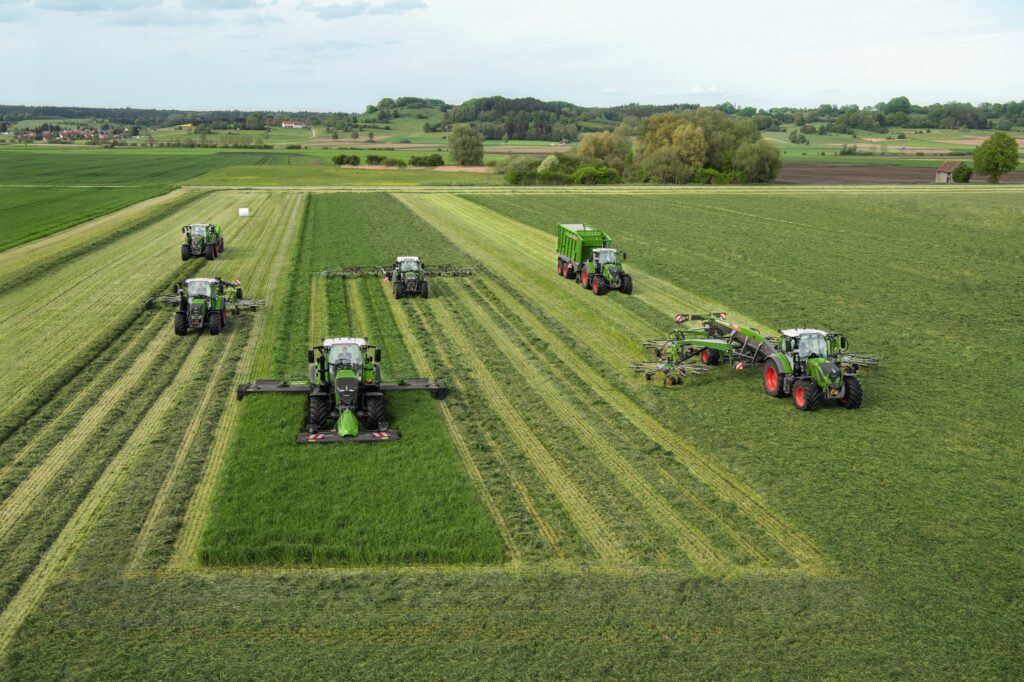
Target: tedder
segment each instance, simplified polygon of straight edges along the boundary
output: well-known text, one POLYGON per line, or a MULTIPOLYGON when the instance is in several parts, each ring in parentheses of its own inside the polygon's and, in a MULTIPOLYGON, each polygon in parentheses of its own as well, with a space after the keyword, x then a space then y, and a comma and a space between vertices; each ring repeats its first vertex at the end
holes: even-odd
POLYGON ((861 367, 878 365, 879 359, 847 352, 846 336, 814 329, 782 329, 780 337, 768 337, 751 327, 745 327, 726 320, 726 313, 676 314, 676 328, 668 339, 645 342, 644 346, 654 353, 656 360, 633 363, 632 368, 649 380, 660 373, 668 385, 679 384, 683 376, 706 373, 708 367, 726 362, 737 370, 758 366, 763 367, 762 382, 765 392, 774 397, 792 396, 794 406, 801 410, 815 410, 825 400, 834 400, 845 408, 854 409, 861 405, 863 392, 856 374, 861 367), (690 321, 699 322, 699 326, 687 327, 681 326, 690 321))
POLYGON ((591 289, 595 295, 604 295, 610 289, 616 289, 626 294, 631 294, 633 290, 633 283, 630 275, 624 272, 621 263, 626 260, 626 254, 610 247, 611 240, 604 232, 583 224, 559 224, 557 236, 557 273, 563 277, 576 280, 585 288, 591 289))
MULTIPOLYGON (((178 310, 174 316, 174 333, 183 337, 191 329, 208 328, 210 335, 218 335, 225 325, 229 308, 234 313, 265 305, 265 301, 254 299, 244 299, 240 282, 236 280, 229 282, 216 278, 192 278, 173 286, 173 294, 156 297, 155 301, 162 304, 176 306, 178 310)), ((147 306, 154 298, 146 301, 147 306)))
POLYGON ((382 383, 380 369, 381 351, 362 338, 330 338, 308 351, 309 380, 258 380, 254 383, 238 385, 236 397, 240 400, 249 394, 270 393, 291 393, 307 395, 308 401, 307 429, 298 435, 297 443, 376 442, 399 439, 399 431, 390 430, 385 411, 384 394, 391 391, 427 391, 436 399, 445 399, 448 387, 442 382, 423 378, 402 379, 395 383, 382 383))
POLYGON ((418 256, 399 256, 391 266, 354 266, 335 271, 323 271, 322 276, 353 277, 382 276, 391 284, 395 299, 416 295, 427 298, 429 294, 428 276, 465 276, 474 274, 473 268, 451 265, 425 266, 418 256))
POLYGON ((181 257, 184 262, 193 257, 205 256, 208 260, 212 260, 224 251, 224 242, 222 230, 219 224, 200 224, 183 225, 182 231, 185 235, 185 242, 181 247, 181 257))

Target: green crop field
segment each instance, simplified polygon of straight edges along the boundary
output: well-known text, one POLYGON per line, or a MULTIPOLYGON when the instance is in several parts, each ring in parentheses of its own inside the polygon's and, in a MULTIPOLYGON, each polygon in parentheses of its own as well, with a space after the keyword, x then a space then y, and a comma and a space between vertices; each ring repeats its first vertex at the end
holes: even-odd
POLYGON ((543 678, 1020 679, 1024 570, 1020 405, 1024 400, 1024 363, 997 345, 1024 333, 1021 187, 875 187, 361 188, 315 191, 300 187, 396 177, 445 176, 433 171, 344 171, 325 165, 241 164, 204 149, 187 154, 84 149, 65 166, 45 162, 80 150, 0 151, 0 184, 279 185, 255 189, 178 189, 0 252, 0 354, 5 358, 0 413, 0 679, 240 678, 331 679, 543 678), (715 311, 767 331, 813 325, 847 334, 852 350, 882 356, 879 368, 863 372, 864 406, 804 413, 763 393, 757 369, 720 368, 670 387, 635 376, 628 364, 644 356, 643 341, 666 336, 675 313, 715 311), (294 445, 306 408, 301 395, 235 397, 235 385, 257 378, 305 376, 305 348, 324 335, 363 334, 382 348, 384 377, 423 376, 446 380, 451 392, 444 402, 416 393, 388 397, 387 408, 403 439, 379 444, 294 445), (222 335, 174 336, 168 309, 144 309, 144 301, 187 275, 237 279, 267 306, 232 317, 222 335), (595 295, 555 274, 555 225, 583 221, 608 231, 634 277, 635 295, 595 295), (476 268, 472 277, 432 279, 430 299, 395 299, 381 280, 325 278, 323 269, 376 264, 407 254, 476 268), (199 219, 222 222, 228 249, 216 261, 178 259, 179 225, 199 219), (115 151, 135 167, 95 161, 115 151))

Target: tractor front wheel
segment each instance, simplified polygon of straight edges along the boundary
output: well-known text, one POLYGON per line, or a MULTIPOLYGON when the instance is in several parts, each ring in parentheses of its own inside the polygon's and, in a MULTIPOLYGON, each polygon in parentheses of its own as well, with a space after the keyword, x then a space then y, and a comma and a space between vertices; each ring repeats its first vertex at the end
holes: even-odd
POLYGON ((608 292, 609 288, 607 281, 602 275, 594 275, 592 279, 593 285, 593 292, 599 296, 606 294, 608 292))
POLYGON ((823 396, 821 389, 811 380, 804 379, 796 382, 793 392, 793 403, 796 408, 803 411, 811 411, 816 410, 819 406, 823 396))
POLYGON ((582 272, 581 281, 581 285, 585 288, 589 288, 590 284, 588 280, 588 271, 584 269, 582 272))
POLYGON ((566 276, 565 268, 563 263, 561 260, 557 260, 556 271, 559 276, 564 277, 566 276))
POLYGON ((777 364, 774 361, 770 360, 765 366, 762 377, 763 388, 767 394, 773 397, 783 397, 785 393, 783 388, 785 375, 781 372, 777 364))
POLYGON ((181 257, 182 261, 188 261, 191 256, 191 247, 187 244, 183 244, 181 247, 181 257))
POLYGON ((400 282, 397 281, 393 283, 393 293, 396 300, 402 298, 402 288, 400 282))
POLYGON ((372 429, 379 428, 380 423, 385 421, 384 401, 382 397, 378 396, 367 397, 366 408, 366 413, 365 420, 367 428, 372 429))
POLYGON ((630 275, 626 274, 622 274, 620 277, 620 292, 625 293, 623 294, 631 295, 633 291, 633 285, 632 280, 630 275))
POLYGON ((215 247, 213 244, 209 244, 204 247, 204 254, 207 260, 213 260, 215 257, 215 250, 214 252, 215 247))
POLYGON ((421 297, 425 299, 428 298, 428 282, 425 280, 423 280, 420 285, 420 293, 421 297))
POLYGON ((309 398, 308 413, 308 423, 307 428, 310 433, 315 433, 324 430, 330 413, 330 404, 328 399, 324 396, 312 396, 309 398))
POLYGON ((174 318, 174 330, 176 335, 181 336, 186 336, 188 329, 188 324, 186 312, 176 312, 174 318))
POLYGON ((217 335, 220 333, 222 325, 222 317, 220 311, 212 311, 208 317, 208 327, 210 335, 217 335))
POLYGON ((704 349, 701 354, 701 360, 703 364, 710 366, 716 366, 720 364, 720 352, 715 349, 704 349))
POLYGON ((863 395, 862 387, 857 377, 853 375, 848 375, 844 377, 845 389, 844 396, 837 401, 839 405, 847 409, 856 409, 861 406, 863 395))

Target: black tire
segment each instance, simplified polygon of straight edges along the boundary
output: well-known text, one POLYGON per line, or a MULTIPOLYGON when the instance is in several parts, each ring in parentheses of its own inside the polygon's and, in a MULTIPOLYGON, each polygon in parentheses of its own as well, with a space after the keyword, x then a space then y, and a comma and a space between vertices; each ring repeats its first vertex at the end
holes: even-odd
POLYGON ((188 261, 191 256, 191 247, 187 244, 183 244, 181 247, 181 257, 182 261, 188 261))
POLYGON ((718 366, 721 360, 719 351, 715 349, 704 349, 701 353, 701 360, 703 364, 710 366, 718 366))
POLYGON ((425 280, 420 283, 420 294, 424 299, 428 298, 428 282, 425 280))
POLYGON ((181 311, 175 313, 174 320, 174 330, 176 335, 181 336, 187 335, 188 329, 188 324, 186 312, 179 312, 181 311))
POLYGON ((574 266, 568 263, 566 263, 564 271, 565 271, 565 276, 566 278, 574 281, 578 279, 574 266))
POLYGON ((566 277, 566 271, 563 262, 559 259, 556 264, 556 271, 559 277, 566 277))
POLYGON ((224 249, 225 249, 224 244, 224 240, 220 239, 218 243, 218 249, 220 253, 223 253, 224 249))
POLYGON ((366 428, 371 429, 375 429, 379 427, 381 423, 386 421, 384 405, 384 399, 380 396, 372 396, 367 398, 366 403, 366 415, 364 420, 366 428))
POLYGON ((593 280, 594 282, 594 293, 599 296, 605 295, 609 290, 609 286, 607 280, 600 274, 594 276, 593 280))
POLYGON ((237 287, 236 290, 236 301, 244 298, 243 294, 242 289, 241 287, 237 287))
POLYGON ((402 298, 402 287, 400 282, 396 281, 393 284, 393 292, 395 300, 402 298))
POLYGON ((330 404, 329 399, 325 396, 310 396, 308 406, 308 422, 307 429, 310 433, 314 433, 325 430, 330 411, 330 404))
POLYGON ((625 294, 631 295, 633 291, 633 284, 631 276, 627 274, 623 273, 620 277, 620 291, 625 294))
POLYGON ((821 389, 812 381, 808 379, 802 379, 795 382, 793 393, 793 403, 796 409, 804 411, 813 411, 817 409, 822 401, 823 395, 821 389))
POLYGON ((213 260, 215 257, 215 251, 214 253, 215 246, 212 244, 207 244, 204 248, 204 256, 209 260, 213 260))
POLYGON ((780 398, 785 396, 784 385, 785 375, 775 360, 769 360, 765 366, 762 375, 762 383, 765 393, 773 397, 780 398))
POLYGON ((208 329, 210 335, 217 335, 220 333, 222 326, 222 316, 221 311, 211 311, 208 315, 208 329))
POLYGON ((844 377, 845 391, 844 396, 837 401, 839 405, 847 409, 856 409, 861 406, 863 395, 863 390, 858 378, 854 375, 847 375, 844 377))

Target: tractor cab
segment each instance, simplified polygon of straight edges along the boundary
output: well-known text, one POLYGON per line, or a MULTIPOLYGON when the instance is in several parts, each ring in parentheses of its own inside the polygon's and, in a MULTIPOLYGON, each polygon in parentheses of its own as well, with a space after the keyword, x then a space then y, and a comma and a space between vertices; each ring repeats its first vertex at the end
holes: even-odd
POLYGON ((206 239, 208 228, 208 224, 192 224, 185 228, 193 239, 204 240, 206 239))
POLYGON ((422 264, 419 258, 414 256, 401 256, 396 259, 397 268, 401 273, 418 272, 422 269, 422 264))
POLYGON ((185 281, 186 292, 189 298, 212 298, 214 287, 216 284, 216 280, 208 278, 194 278, 185 281))
MULTIPOLYGON (((592 251, 594 262, 601 266, 608 265, 616 265, 619 260, 619 255, 617 249, 611 248, 597 248, 592 251)), ((621 256, 621 260, 625 261, 625 252, 621 256)))

